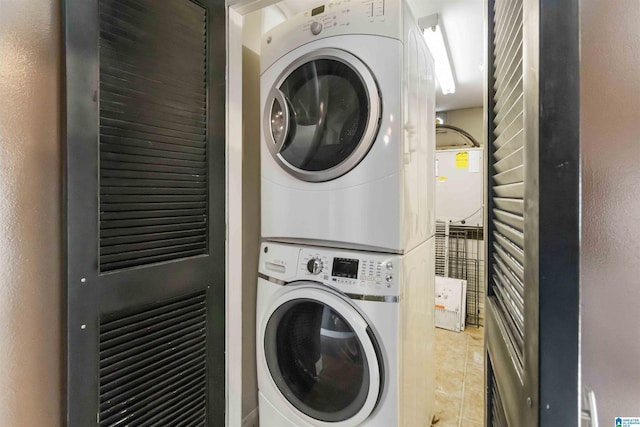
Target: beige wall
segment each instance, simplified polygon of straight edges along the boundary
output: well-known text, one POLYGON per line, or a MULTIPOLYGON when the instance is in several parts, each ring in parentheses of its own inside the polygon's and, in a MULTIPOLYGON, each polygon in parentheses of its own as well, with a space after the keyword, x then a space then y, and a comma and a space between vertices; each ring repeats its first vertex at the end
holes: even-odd
POLYGON ((242 352, 242 418, 246 419, 258 406, 256 361, 255 315, 258 259, 259 255, 260 229, 260 164, 259 71, 259 56, 248 48, 244 46, 243 51, 243 190, 242 198, 243 202, 243 296, 242 301, 243 305, 242 322, 243 327, 242 352))
POLYGON ((61 6, 59 0, 2 0, 0 8, 0 225, 0 391, 0 425, 9 427, 62 426, 62 347, 61 310, 62 306, 61 251, 62 246, 61 221, 62 203, 61 180, 61 87, 60 24, 61 6))
POLYGON ((583 383, 595 389, 601 426, 613 425, 614 416, 640 416, 640 273, 640 174, 640 39, 640 3, 636 0, 581 0, 581 131, 583 175, 583 212, 581 261, 582 341, 583 383))
MULTIPOLYGON (((257 272, 259 256, 260 234, 260 119, 260 42, 262 33, 285 20, 284 14, 277 8, 272 6, 244 16, 242 62, 242 130, 243 134, 242 165, 242 233, 243 247, 242 274, 243 278, 242 299, 242 313, 238 313, 242 318, 242 382, 241 391, 243 427, 250 427, 256 424, 258 402, 256 362, 256 320, 257 272)), ((229 313, 229 320, 233 321, 233 313, 229 313)))
MULTIPOLYGON (((258 54, 260 54, 261 42, 261 36, 268 31, 286 20, 284 12, 277 6, 273 5, 256 11, 249 14, 244 17, 243 34, 243 45, 258 54)), ((257 71, 260 71, 258 67, 257 71)))
MULTIPOLYGON (((243 427, 257 426, 258 391, 256 365, 256 320, 257 272, 259 256, 260 234, 260 119, 260 42, 263 31, 278 24, 284 17, 277 8, 269 7, 244 16, 242 62, 242 227, 243 252, 242 267, 242 313, 238 313, 242 318, 242 382, 241 391, 243 427)), ((228 318, 233 322, 233 312, 228 318)))
POLYGON ((478 107, 476 108, 472 108, 446 111, 436 114, 439 116, 443 116, 446 124, 452 125, 460 128, 471 134, 481 145, 484 145, 486 139, 484 133, 484 124, 483 107, 478 107))

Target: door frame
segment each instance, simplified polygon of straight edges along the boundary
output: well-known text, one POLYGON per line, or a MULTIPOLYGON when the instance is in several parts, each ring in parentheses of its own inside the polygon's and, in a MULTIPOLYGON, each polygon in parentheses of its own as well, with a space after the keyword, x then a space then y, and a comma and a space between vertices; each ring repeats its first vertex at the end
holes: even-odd
MULTIPOLYGON (((580 164, 579 147, 579 51, 567 48, 579 46, 578 0, 525 0, 525 13, 530 17, 525 22, 525 34, 529 34, 530 56, 525 59, 525 69, 531 86, 526 90, 535 92, 540 88, 539 100, 553 108, 544 110, 541 117, 538 102, 528 116, 527 126, 533 125, 537 136, 549 137, 548 143, 563 150, 540 155, 540 170, 546 170, 539 182, 546 187, 551 183, 553 191, 544 194, 537 207, 538 214, 545 219, 535 246, 549 248, 537 273, 538 278, 544 276, 536 290, 528 297, 545 301, 544 309, 531 325, 540 339, 536 344, 537 349, 557 344, 558 351, 543 351, 535 368, 536 376, 541 364, 543 369, 543 388, 536 393, 543 403, 535 402, 538 409, 535 419, 542 425, 554 425, 561 422, 561 418, 554 418, 563 407, 561 402, 569 402, 567 408, 576 408, 581 390, 555 388, 550 381, 556 374, 565 381, 579 385, 579 374, 554 362, 558 354, 569 354, 579 358, 579 307, 566 308, 554 285, 563 280, 573 284, 564 288, 564 298, 575 298, 579 293, 579 217, 580 201, 578 192, 580 164), (572 230, 571 238, 563 239, 557 233, 558 229, 572 230), (563 99, 576 101, 576 108, 563 109, 563 99), (561 203, 569 214, 555 213, 554 203, 561 203), (558 317, 566 322, 561 325, 562 333, 546 334, 558 328, 558 317), (544 30, 539 40, 532 31, 540 24, 544 30), (565 73, 549 73, 545 70, 561 70, 565 73), (535 64, 539 65, 537 74, 532 71, 535 64), (572 141, 563 148, 562 141, 572 141), (570 200, 563 199, 567 193, 571 196, 570 200)), ((242 424, 242 365, 237 363, 231 364, 229 360, 242 360, 242 286, 237 286, 242 280, 242 102, 242 65, 242 55, 244 16, 254 11, 276 4, 278 0, 227 0, 227 186, 226 327, 227 360, 226 365, 227 425, 234 426, 242 424)), ((572 417, 578 417, 579 408, 564 411, 572 417)), ((489 88, 485 88, 487 107, 491 105, 489 88)), ((487 137, 493 132, 487 121, 485 126, 487 137)), ((490 176, 491 164, 487 154, 487 175, 490 176)), ((487 213, 491 210, 491 199, 487 196, 487 213)), ((487 61, 486 70, 492 72, 491 61, 487 61)), ((487 236, 491 235, 491 225, 487 222, 487 236)), ((486 0, 485 6, 494 1, 486 0)))
MULTIPOLYGON (((500 392, 508 420, 515 425, 530 426, 555 426, 578 425, 580 418, 580 309, 579 305, 580 195, 579 12, 579 0, 523 0, 523 51, 525 162, 538 167, 525 167, 525 358, 522 376, 517 373, 504 341, 493 333, 503 327, 488 298, 486 319, 486 347, 493 360, 493 366, 500 392)), ((487 0, 485 4, 487 63, 485 123, 488 151, 493 140, 493 124, 489 117, 493 107, 493 95, 488 76, 493 75, 492 43, 493 23, 491 18, 495 0, 487 0)), ((490 257, 493 238, 491 183, 487 181, 486 254, 490 257)), ((491 296, 491 270, 488 262, 486 268, 487 297, 491 296)), ((486 153, 488 181, 493 174, 492 156, 486 153)), ((485 384, 490 385, 492 372, 486 372, 485 384)), ((491 400, 491 387, 487 387, 487 405, 491 400)), ((486 423, 490 426, 489 411, 486 411, 486 423)))
POLYGON ((242 426, 242 365, 238 363, 229 363, 230 360, 237 361, 242 360, 242 282, 243 278, 242 261, 242 82, 242 67, 243 15, 237 12, 228 0, 226 17, 227 39, 226 71, 227 79, 226 144, 226 175, 227 179, 226 198, 226 221, 227 225, 226 242, 225 319, 225 347, 227 352, 225 363, 226 426, 242 426))

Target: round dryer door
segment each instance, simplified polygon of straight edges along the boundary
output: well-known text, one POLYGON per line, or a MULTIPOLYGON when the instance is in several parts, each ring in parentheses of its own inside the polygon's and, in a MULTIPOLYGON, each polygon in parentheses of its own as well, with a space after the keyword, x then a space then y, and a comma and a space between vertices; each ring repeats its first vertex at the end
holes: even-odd
POLYGON ((377 135, 381 112, 381 103, 377 85, 371 73, 365 64, 353 55, 338 49, 321 49, 300 58, 289 66, 280 76, 271 90, 267 100, 264 117, 264 132, 269 150, 279 164, 290 174, 304 181, 318 182, 331 180, 343 175, 355 167, 366 155, 377 135))
POLYGON ((376 341, 365 321, 356 309, 335 292, 308 284, 294 285, 271 305, 264 333, 264 353, 270 375, 283 396, 303 418, 314 424, 325 422, 345 427, 358 425, 368 417, 375 407, 382 387, 382 363, 376 341))

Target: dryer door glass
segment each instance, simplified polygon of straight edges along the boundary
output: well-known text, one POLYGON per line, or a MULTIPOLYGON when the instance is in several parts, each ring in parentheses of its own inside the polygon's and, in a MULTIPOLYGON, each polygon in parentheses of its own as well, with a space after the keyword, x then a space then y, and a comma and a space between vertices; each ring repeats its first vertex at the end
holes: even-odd
POLYGON ((380 116, 380 101, 376 83, 367 67, 355 57, 337 49, 325 49, 295 63, 287 70, 273 91, 269 100, 266 132, 272 154, 288 172, 306 181, 324 181, 336 178, 348 172, 362 160, 375 140, 380 116), (279 105, 283 99, 286 105, 279 105), (287 115, 283 119, 283 109, 287 115))
POLYGON ((274 311, 267 324, 265 332, 265 353, 268 366, 273 379, 284 396, 300 411, 310 417, 327 422, 337 422, 349 419, 360 412, 369 394, 370 381, 369 374, 369 364, 359 336, 344 318, 329 306, 318 301, 306 299, 294 299, 282 305, 274 311))

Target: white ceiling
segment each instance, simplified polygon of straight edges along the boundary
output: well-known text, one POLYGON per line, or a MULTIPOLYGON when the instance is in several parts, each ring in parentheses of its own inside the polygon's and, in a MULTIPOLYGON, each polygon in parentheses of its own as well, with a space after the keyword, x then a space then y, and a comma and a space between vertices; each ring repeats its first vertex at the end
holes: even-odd
MULTIPOLYGON (((438 111, 443 111, 483 106, 484 32, 483 28, 484 0, 407 0, 417 18, 435 13, 439 14, 442 27, 448 44, 453 65, 457 91, 453 94, 443 95, 441 91, 437 90, 436 106, 438 111)), ((285 13, 294 14, 323 3, 323 0, 284 0, 279 4, 285 13)))
POLYGON ((435 13, 439 14, 440 20, 448 45, 456 82, 456 93, 445 95, 438 89, 436 102, 438 111, 442 111, 483 106, 483 98, 484 30, 483 28, 484 0, 408 0, 417 18, 435 13))

